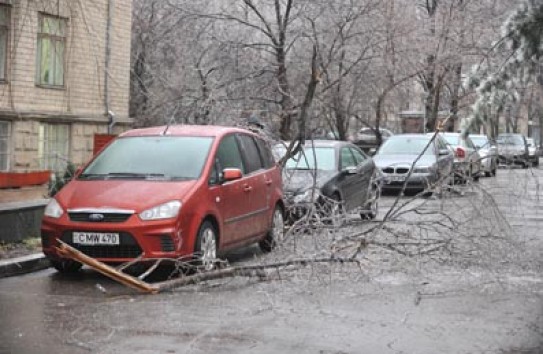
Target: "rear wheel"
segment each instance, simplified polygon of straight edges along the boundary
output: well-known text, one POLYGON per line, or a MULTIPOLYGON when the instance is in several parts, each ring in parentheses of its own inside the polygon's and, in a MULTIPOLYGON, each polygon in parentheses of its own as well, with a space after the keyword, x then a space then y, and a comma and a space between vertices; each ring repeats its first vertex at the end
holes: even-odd
POLYGON ((275 208, 272 221, 271 227, 266 235, 264 239, 259 242, 259 246, 262 251, 267 253, 272 251, 276 246, 284 240, 284 216, 282 208, 278 204, 275 208))
POLYGON ((53 267, 59 272, 63 274, 73 274, 77 272, 81 269, 82 265, 81 263, 72 260, 66 259, 62 259, 58 260, 50 259, 50 262, 53 267))
POLYGON ((194 253, 197 259, 197 264, 202 267, 204 271, 209 271, 213 269, 217 260, 218 243, 217 232, 214 226, 210 221, 205 220, 200 227, 196 241, 194 253))

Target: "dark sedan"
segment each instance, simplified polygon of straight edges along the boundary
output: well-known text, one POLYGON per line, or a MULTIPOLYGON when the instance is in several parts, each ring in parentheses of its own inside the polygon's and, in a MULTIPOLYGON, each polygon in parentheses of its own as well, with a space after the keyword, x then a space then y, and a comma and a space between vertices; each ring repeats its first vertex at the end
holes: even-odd
MULTIPOLYGON (((341 223, 345 212, 360 209, 362 218, 376 218, 379 195, 379 172, 376 168, 373 160, 354 144, 342 141, 316 140, 306 143, 302 150, 296 155, 287 160, 283 170, 283 179, 285 199, 293 219, 299 219, 312 210, 317 211, 317 215, 324 218, 333 218, 334 224, 341 223)), ((275 148, 277 154, 281 156, 285 154, 286 149, 282 144, 275 148)))
POLYGON ((374 157, 375 164, 380 168, 385 177, 385 182, 382 189, 400 190, 405 187, 406 190, 417 190, 421 191, 430 189, 437 183, 446 183, 450 181, 454 157, 443 138, 438 135, 432 142, 432 136, 419 134, 402 134, 392 136, 383 144, 374 157))

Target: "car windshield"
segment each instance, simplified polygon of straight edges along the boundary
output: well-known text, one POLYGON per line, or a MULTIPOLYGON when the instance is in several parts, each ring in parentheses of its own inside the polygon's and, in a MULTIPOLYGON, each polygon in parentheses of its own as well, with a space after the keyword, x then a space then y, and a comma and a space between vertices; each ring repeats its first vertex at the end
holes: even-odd
MULTIPOLYGON (((378 151, 378 155, 417 155, 421 154, 427 145, 430 140, 430 138, 424 136, 418 137, 411 137, 393 136, 386 141, 378 151)), ((433 154, 433 147, 431 144, 424 153, 425 155, 429 155, 433 154)))
POLYGON ((524 142, 521 136, 517 135, 507 135, 505 136, 498 136, 497 140, 498 144, 503 145, 524 145, 524 142))
POLYGON ((489 146, 489 142, 488 138, 484 137, 482 137, 470 136, 471 139, 476 146, 480 148, 485 148, 489 146))
POLYGON ((290 169, 301 169, 305 170, 307 169, 312 170, 316 169, 320 170, 333 171, 337 170, 337 166, 334 147, 315 147, 314 149, 311 147, 306 147, 296 155, 287 160, 285 168, 290 169))
POLYGON ((166 180, 195 179, 200 176, 213 140, 211 137, 158 137, 130 137, 117 139, 102 152, 81 174, 79 179, 153 179, 166 180))

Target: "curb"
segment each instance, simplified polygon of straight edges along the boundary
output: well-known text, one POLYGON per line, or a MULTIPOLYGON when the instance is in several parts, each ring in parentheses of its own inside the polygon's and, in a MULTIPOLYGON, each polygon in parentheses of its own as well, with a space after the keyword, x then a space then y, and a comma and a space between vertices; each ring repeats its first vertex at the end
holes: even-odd
POLYGON ((50 267, 49 260, 41 253, 31 255, 4 260, 0 261, 0 278, 3 278, 27 273, 45 269, 50 267))

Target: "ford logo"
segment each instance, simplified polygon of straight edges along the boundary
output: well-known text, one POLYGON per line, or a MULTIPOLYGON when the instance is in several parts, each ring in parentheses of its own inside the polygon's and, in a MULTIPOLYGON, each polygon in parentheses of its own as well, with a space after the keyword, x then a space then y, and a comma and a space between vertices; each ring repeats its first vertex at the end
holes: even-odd
POLYGON ((102 221, 104 220, 104 215, 102 214, 89 214, 88 219, 95 222, 102 221))

